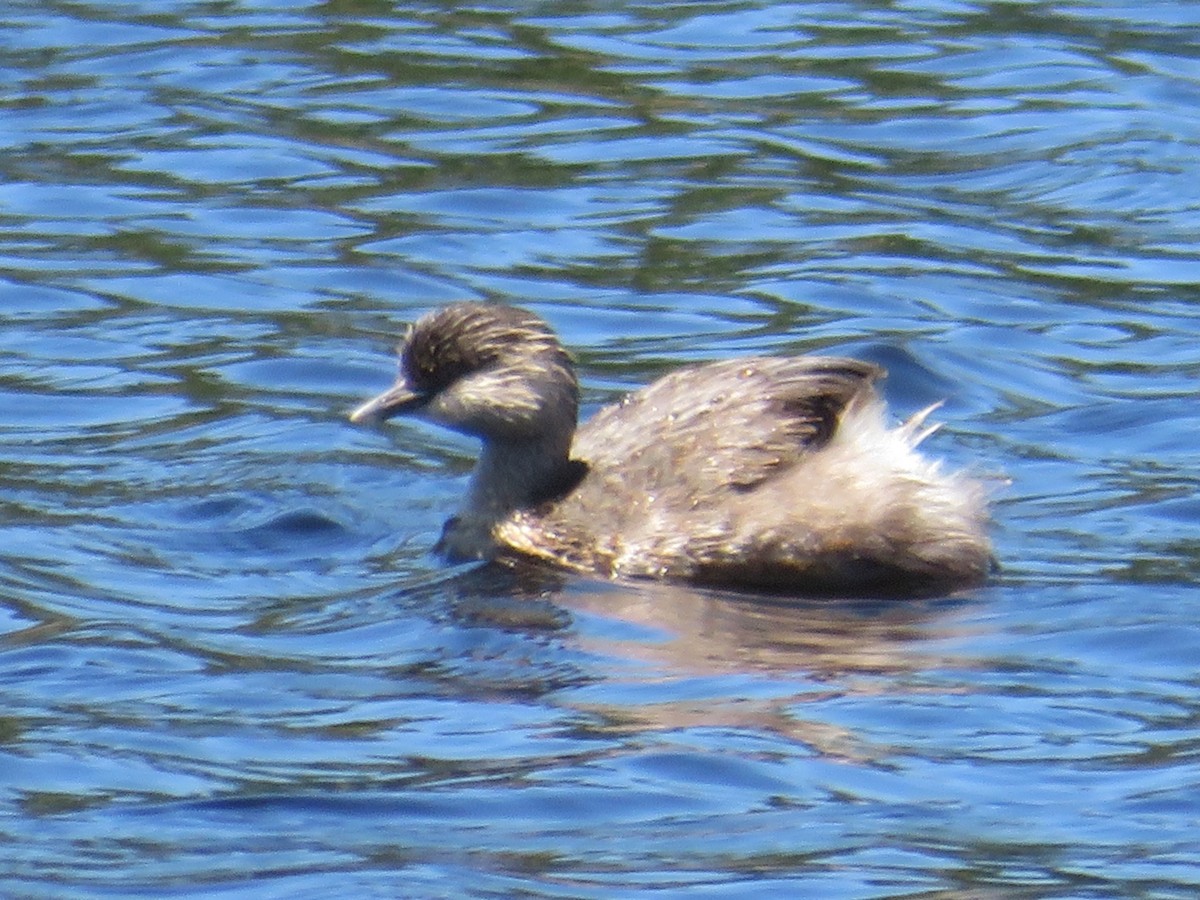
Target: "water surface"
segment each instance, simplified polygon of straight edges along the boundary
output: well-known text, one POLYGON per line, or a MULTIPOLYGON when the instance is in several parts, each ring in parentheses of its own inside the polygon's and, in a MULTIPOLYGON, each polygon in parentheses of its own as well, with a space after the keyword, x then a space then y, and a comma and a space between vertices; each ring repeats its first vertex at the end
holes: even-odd
POLYGON ((0 14, 0 540, 0 891, 7 896, 444 897, 1193 897, 1200 888, 1197 736, 1200 299, 1200 7, 1170 2, 996 3, 358 4, 243 2, 11 3, 0 14), (348 425, 346 410, 391 380, 391 349, 405 322, 440 303, 467 298, 523 302, 551 321, 578 356, 588 410, 683 363, 748 353, 849 352, 885 364, 898 415, 945 398, 931 451, 991 482, 1002 575, 981 591, 923 604, 789 603, 657 585, 609 585, 571 578, 530 586, 443 564, 427 553, 464 486, 472 442, 411 422, 373 431, 348 425))

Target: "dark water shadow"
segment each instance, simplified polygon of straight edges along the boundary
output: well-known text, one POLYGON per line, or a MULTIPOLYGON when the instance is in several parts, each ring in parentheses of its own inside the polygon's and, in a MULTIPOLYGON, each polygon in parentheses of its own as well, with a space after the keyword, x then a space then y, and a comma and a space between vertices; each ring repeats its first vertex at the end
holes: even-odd
POLYGON ((803 715, 804 705, 850 695, 909 695, 930 689, 921 684, 926 673, 971 665, 945 648, 979 626, 964 623, 980 594, 918 600, 800 599, 737 593, 656 582, 611 582, 586 579, 539 567, 515 569, 497 564, 467 569, 429 588, 449 599, 449 615, 466 627, 491 629, 532 642, 550 640, 559 661, 573 653, 572 676, 551 685, 539 677, 543 700, 577 711, 578 734, 608 737, 700 727, 764 730, 805 745, 820 756, 883 765, 889 750, 871 745, 852 730, 803 715))
POLYGON ((653 581, 611 581, 588 578, 536 565, 513 566, 493 563, 465 569, 427 588, 450 593, 454 616, 465 623, 523 630, 578 630, 580 617, 601 617, 634 625, 639 633, 659 635, 650 642, 657 646, 674 646, 676 651, 664 657, 686 667, 772 671, 886 671, 893 666, 911 670, 911 654, 903 652, 905 645, 938 636, 957 610, 970 605, 978 592, 931 598, 788 597, 653 581))

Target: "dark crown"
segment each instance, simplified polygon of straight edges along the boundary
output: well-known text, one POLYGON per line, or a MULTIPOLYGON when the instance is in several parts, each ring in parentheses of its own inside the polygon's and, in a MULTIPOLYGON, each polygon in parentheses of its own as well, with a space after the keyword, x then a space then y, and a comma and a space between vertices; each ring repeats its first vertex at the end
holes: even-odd
POLYGON ((400 350, 402 370, 412 389, 431 394, 442 391, 464 376, 505 363, 550 352, 566 359, 566 353, 546 323, 536 315, 512 307, 465 302, 453 305, 424 316, 411 326, 400 350))

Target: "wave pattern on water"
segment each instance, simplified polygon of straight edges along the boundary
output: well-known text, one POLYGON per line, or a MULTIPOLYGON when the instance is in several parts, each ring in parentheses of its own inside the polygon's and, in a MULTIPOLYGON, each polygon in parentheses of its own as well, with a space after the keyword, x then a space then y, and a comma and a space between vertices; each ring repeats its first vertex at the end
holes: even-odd
POLYGON ((1099 2, 503 4, 180 3, 10 3, 0 14, 0 422, 0 892, 21 896, 222 894, 608 897, 704 889, 709 896, 1193 896, 1200 885, 1194 842, 1197 623, 1200 315, 1195 229, 1200 202, 1200 12, 1193 4, 1099 2), (391 377, 390 349, 403 323, 427 308, 464 297, 522 301, 547 316, 577 353, 589 408, 682 363, 749 353, 845 350, 886 364, 898 413, 946 398, 934 451, 993 480, 1001 576, 972 596, 909 606, 777 602, 655 585, 505 582, 486 572, 445 567, 427 553, 462 488, 472 444, 408 422, 383 433, 351 429, 344 413, 391 377))

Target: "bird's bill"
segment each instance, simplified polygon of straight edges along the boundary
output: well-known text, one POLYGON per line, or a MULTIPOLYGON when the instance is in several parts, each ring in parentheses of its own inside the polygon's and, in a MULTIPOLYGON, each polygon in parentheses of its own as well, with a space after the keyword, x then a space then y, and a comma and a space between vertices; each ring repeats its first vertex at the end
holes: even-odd
POLYGON ((349 419, 354 423, 380 422, 397 415, 417 409, 426 403, 428 399, 424 394, 416 392, 404 382, 398 382, 389 389, 364 403, 351 412, 349 419))

